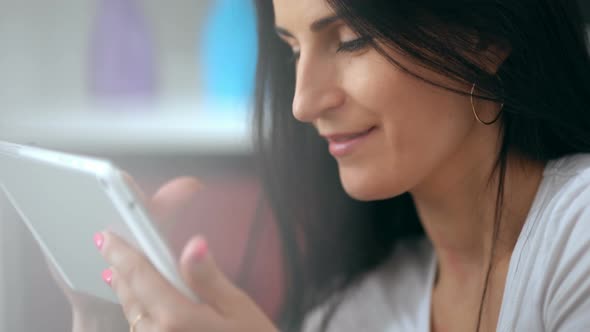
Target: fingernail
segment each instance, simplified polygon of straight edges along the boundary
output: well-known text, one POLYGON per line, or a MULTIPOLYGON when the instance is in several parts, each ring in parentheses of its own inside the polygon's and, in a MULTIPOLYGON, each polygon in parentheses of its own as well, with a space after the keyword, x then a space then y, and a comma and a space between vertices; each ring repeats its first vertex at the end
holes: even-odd
POLYGON ((103 234, 99 232, 94 235, 94 242, 96 246, 99 250, 103 250, 102 249, 104 242, 104 238, 103 234))
POLYGON ((112 280, 112 271, 109 269, 107 269, 103 271, 102 276, 103 280, 110 286, 111 286, 112 280))
POLYGON ((202 261, 205 257, 208 251, 208 245, 205 239, 201 238, 199 238, 194 245, 193 254, 194 259, 198 262, 202 261))

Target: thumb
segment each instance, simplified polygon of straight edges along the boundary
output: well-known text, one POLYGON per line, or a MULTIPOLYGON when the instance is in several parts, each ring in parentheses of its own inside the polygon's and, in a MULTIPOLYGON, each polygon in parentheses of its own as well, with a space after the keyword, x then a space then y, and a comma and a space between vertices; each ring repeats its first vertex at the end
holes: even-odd
POLYGON ((168 233, 176 223, 185 221, 185 214, 194 203, 197 196, 203 186, 199 180, 193 177, 180 177, 169 181, 159 188, 156 193, 152 196, 149 206, 150 211, 159 223, 165 233, 168 233))
POLYGON ((202 301, 213 307, 220 314, 227 316, 249 305, 250 301, 248 297, 228 279, 218 267, 209 251, 207 242, 202 236, 195 236, 188 242, 183 251, 181 258, 181 272, 186 283, 202 301))

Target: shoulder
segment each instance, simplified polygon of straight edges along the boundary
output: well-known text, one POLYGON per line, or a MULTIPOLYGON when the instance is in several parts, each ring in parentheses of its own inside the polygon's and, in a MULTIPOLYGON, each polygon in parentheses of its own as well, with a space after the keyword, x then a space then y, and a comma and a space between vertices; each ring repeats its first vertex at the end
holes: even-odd
POLYGON ((557 190, 561 189, 561 194, 567 194, 568 192, 562 189, 583 189, 586 188, 590 185, 590 154, 574 154, 562 158, 549 161, 544 171, 545 182, 550 181, 554 184, 553 190, 557 190))
MULTIPOLYGON (((580 219, 580 214, 590 212, 590 154, 577 154, 554 160, 549 162, 545 169, 537 197, 529 215, 533 222, 540 222, 544 226, 557 230, 560 228, 571 226, 567 222, 571 223, 580 219)), ((588 222, 581 225, 590 226, 588 222)))
POLYGON ((374 270, 369 272, 356 283, 343 292, 340 297, 336 297, 312 311, 306 316, 303 332, 314 332, 318 331, 334 300, 341 299, 330 320, 328 331, 337 331, 341 332, 352 331, 387 330, 415 330, 416 318, 419 307, 425 299, 433 253, 432 247, 426 239, 404 240, 397 244, 390 258, 383 264, 374 270))
POLYGON ((552 161, 547 164, 537 197, 529 214, 528 226, 538 229, 537 233, 545 234, 545 244, 553 246, 553 250, 557 253, 566 248, 566 244, 573 244, 582 241, 590 241, 590 154, 577 154, 552 161))
POLYGON ((590 260, 590 154, 576 154, 552 161, 547 165, 540 190, 543 195, 537 205, 535 220, 537 231, 532 233, 530 241, 533 247, 537 248, 537 259, 542 259, 544 267, 543 285, 545 294, 543 312, 546 327, 552 331, 563 331, 584 330, 590 327, 590 260))

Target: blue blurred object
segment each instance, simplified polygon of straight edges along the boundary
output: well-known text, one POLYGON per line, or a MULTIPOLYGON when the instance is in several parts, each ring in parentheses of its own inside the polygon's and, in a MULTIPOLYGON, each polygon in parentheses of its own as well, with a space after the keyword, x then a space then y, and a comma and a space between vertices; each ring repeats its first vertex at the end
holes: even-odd
POLYGON ((242 102, 248 100, 253 93, 257 52, 256 16, 252 0, 215 0, 211 12, 207 17, 203 31, 199 53, 200 57, 200 70, 202 75, 205 97, 213 101, 230 102, 242 102))

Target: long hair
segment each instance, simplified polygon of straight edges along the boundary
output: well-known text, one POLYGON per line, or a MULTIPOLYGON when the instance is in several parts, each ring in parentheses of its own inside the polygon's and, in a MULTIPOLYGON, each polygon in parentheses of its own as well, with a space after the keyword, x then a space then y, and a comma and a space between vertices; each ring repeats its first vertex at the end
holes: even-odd
MULTIPOLYGON (((504 177, 509 153, 516 153, 530 160, 546 161, 577 152, 590 152, 590 58, 588 52, 588 39, 578 2, 570 0, 327 0, 330 6, 356 32, 373 40, 372 46, 394 65, 419 79, 459 94, 469 94, 427 80, 404 68, 389 55, 388 48, 401 52, 434 71, 461 83, 477 83, 480 98, 501 101, 504 105, 501 121, 501 148, 498 156, 489 156, 497 161, 494 171, 499 177, 496 211, 495 235, 501 220, 504 177), (511 52, 496 73, 489 73, 473 59, 489 45, 501 45, 511 52)), ((291 107, 295 88, 295 68, 290 61, 291 49, 275 35, 272 0, 256 0, 258 15, 259 49, 257 76, 255 124, 256 144, 266 196, 273 210, 283 245, 287 283, 281 326, 286 331, 297 331, 306 313, 328 299, 338 298, 349 287, 388 258, 395 243, 401 239, 425 236, 412 199, 408 193, 382 201, 358 202, 347 196, 339 180, 336 162, 329 156, 326 144, 309 125, 302 124, 293 119, 291 107)))

